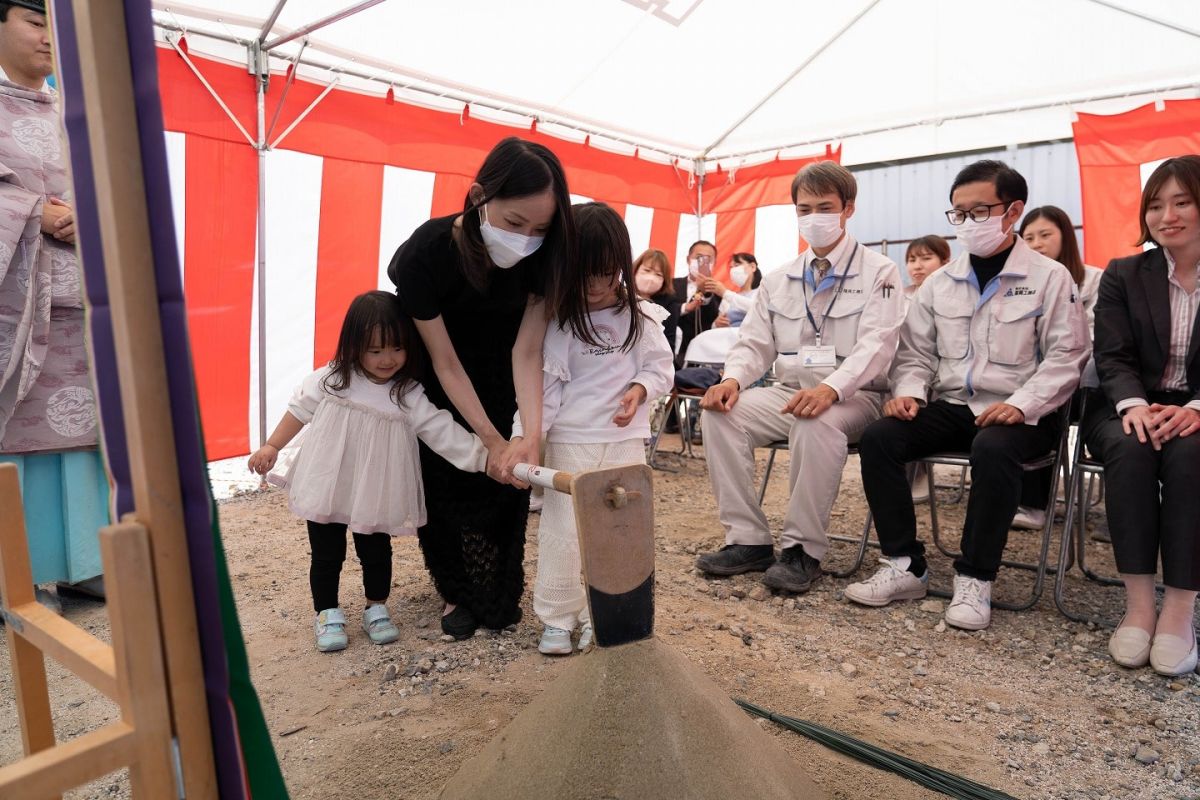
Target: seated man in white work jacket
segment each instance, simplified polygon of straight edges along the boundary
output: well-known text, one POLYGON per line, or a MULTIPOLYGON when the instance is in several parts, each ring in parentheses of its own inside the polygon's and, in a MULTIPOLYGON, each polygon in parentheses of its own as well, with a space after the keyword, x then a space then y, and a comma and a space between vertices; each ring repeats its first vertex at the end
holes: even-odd
POLYGON ((1086 318, 1067 268, 1030 249, 1013 231, 1028 195, 1024 177, 999 161, 979 161, 960 170, 951 189, 949 218, 967 251, 928 278, 912 298, 889 379, 893 396, 884 407, 884 418, 868 427, 859 445, 863 483, 883 551, 883 566, 871 579, 847 586, 844 596, 860 604, 879 607, 898 599, 925 597, 928 578, 923 545, 917 539, 913 503, 905 473, 906 463, 940 451, 969 451, 973 477, 954 582, 954 596, 944 615, 947 623, 966 630, 986 629, 991 620, 991 590, 1021 493, 1023 463, 1053 450, 1060 434, 1057 410, 1071 399, 1091 350, 1086 318))
POLYGON ((793 262, 765 277, 725 364, 724 380, 707 391, 701 403, 706 460, 727 544, 719 551, 700 555, 696 565, 704 572, 722 576, 766 569, 763 581, 768 587, 801 593, 822 575, 820 563, 828 549, 827 527, 847 456, 847 448, 882 411, 884 377, 893 357, 906 305, 898 267, 890 259, 857 243, 844 229, 853 212, 857 188, 853 174, 834 162, 817 162, 799 171, 791 187, 801 234, 811 247, 793 262), (777 562, 767 519, 758 501, 754 483, 754 448, 785 439, 790 447, 789 503, 781 535, 781 554, 777 562), (779 384, 747 389, 773 364, 779 384))

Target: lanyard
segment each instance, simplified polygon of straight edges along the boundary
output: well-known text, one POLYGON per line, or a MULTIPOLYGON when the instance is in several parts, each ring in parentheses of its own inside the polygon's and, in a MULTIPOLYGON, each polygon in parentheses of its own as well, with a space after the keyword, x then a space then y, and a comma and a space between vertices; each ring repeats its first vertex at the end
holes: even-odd
MULTIPOLYGON (((802 290, 804 295, 806 315, 814 330, 816 345, 820 348, 823 327, 836 301, 841 294, 840 290, 836 292, 822 316, 820 325, 818 325, 812 313, 807 292, 807 281, 802 279, 802 290)), ((844 280, 852 263, 858 247, 857 241, 846 262, 840 279, 844 280)), ((831 266, 830 272, 836 277, 836 270, 831 266)), ((814 290, 814 300, 816 296, 816 290, 814 290)))

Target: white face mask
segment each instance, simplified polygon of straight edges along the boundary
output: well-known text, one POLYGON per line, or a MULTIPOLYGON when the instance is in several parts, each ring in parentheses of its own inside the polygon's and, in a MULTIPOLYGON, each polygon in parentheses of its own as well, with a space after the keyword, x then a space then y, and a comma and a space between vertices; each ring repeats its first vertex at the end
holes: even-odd
POLYGON ((663 279, 661 275, 652 271, 644 270, 637 273, 635 277, 635 281, 638 291, 645 296, 652 296, 658 292, 663 286, 663 279))
POLYGON ((796 217, 800 234, 811 246, 822 248, 830 246, 837 242, 844 230, 842 226, 840 213, 813 213, 796 217))
POLYGON ((1003 228, 1003 215, 990 217, 982 222, 975 222, 969 218, 957 228, 956 235, 970 254, 981 257, 989 256, 999 249, 1009 234, 1003 228))
POLYGON ((730 278, 739 288, 743 288, 746 284, 750 276, 748 268, 741 263, 732 267, 730 271, 730 278))
POLYGON ((514 232, 496 228, 487 220, 487 205, 480 208, 480 231, 490 257, 497 267, 504 269, 510 268, 536 251, 544 241, 545 236, 528 236, 514 232))

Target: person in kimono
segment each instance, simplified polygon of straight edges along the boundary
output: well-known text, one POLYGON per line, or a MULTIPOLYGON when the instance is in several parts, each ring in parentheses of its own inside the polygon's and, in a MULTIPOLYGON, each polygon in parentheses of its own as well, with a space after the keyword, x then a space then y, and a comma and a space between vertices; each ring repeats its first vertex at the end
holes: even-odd
MULTIPOLYGON (((70 203, 69 160, 56 92, 46 83, 54 65, 44 0, 4 0, 0 2, 0 420, 0 461, 18 465, 34 584, 64 582, 101 592, 98 531, 109 522, 107 477, 98 448, 96 403, 88 363, 80 267, 75 249, 74 215, 70 203)), ((38 593, 46 603, 54 606, 58 600, 46 592, 38 593)))

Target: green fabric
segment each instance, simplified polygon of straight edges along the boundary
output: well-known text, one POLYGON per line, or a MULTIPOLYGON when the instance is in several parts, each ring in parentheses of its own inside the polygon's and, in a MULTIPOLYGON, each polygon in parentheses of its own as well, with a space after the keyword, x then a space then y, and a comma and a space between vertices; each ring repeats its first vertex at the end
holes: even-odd
MULTIPOLYGON (((211 484, 207 484, 209 501, 215 564, 217 573, 220 613, 229 677, 229 690, 236 720, 246 775, 251 797, 257 800, 286 800, 289 796, 260 702, 251 680, 245 646, 232 589, 220 530, 218 509, 212 495, 211 484)), ((207 464, 201 422, 197 420, 202 457, 207 464)))

